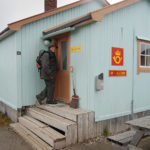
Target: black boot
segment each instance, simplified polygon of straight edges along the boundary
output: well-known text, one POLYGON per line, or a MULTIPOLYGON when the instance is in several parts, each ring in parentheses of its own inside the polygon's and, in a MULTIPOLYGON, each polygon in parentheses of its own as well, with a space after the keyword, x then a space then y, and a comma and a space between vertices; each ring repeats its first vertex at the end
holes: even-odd
POLYGON ((40 104, 38 105, 42 105, 42 100, 40 100, 38 96, 36 96, 37 100, 37 102, 40 104))
POLYGON ((53 100, 54 101, 49 101, 49 100, 45 103, 48 104, 57 104, 57 101, 53 100))

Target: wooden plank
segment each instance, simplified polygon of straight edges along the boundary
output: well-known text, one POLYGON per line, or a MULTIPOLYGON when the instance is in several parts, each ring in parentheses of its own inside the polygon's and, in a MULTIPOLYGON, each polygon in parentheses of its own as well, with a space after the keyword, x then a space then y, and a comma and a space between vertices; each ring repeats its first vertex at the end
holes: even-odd
POLYGON ((41 105, 42 106, 37 106, 37 107, 48 111, 55 114, 60 116, 71 120, 76 122, 77 120, 77 115, 69 113, 60 109, 61 108, 57 106, 53 106, 41 105))
POLYGON ((77 120, 78 130, 78 142, 83 142, 83 130, 82 132, 83 128, 83 125, 82 116, 78 116, 78 122, 77 120))
POLYGON ((83 117, 83 134, 84 140, 88 140, 89 138, 89 131, 88 133, 89 129, 89 125, 88 114, 88 113, 82 115, 83 117))
POLYGON ((118 141, 122 140, 126 138, 128 138, 132 136, 137 132, 135 131, 130 130, 132 131, 127 131, 123 133, 118 134, 113 136, 107 137, 110 139, 118 141))
POLYGON ((27 115, 32 116, 32 117, 41 121, 45 123, 61 130, 65 132, 66 132, 67 128, 67 126, 73 125, 77 123, 74 122, 59 116, 46 111, 42 110, 38 108, 30 108, 29 110, 28 108, 27 115))
POLYGON ((59 150, 66 147, 66 141, 64 140, 60 140, 62 141, 58 141, 54 143, 54 146, 55 150, 59 150))
POLYGON ((66 138, 66 146, 73 145, 71 144, 76 144, 77 142, 77 125, 75 124, 76 125, 71 125, 67 127, 67 130, 65 134, 66 138))
POLYGON ((18 123, 14 124, 11 124, 10 127, 23 138, 26 142, 30 144, 34 150, 53 150, 53 148, 43 141, 38 137, 30 131, 20 124, 18 123))
POLYGON ((120 145, 124 145, 123 146, 127 145, 132 141, 133 137, 133 136, 129 137, 128 137, 119 141, 120 145))
POLYGON ((60 116, 76 122, 77 120, 77 116, 81 114, 85 114, 91 112, 91 111, 80 109, 74 109, 72 108, 68 105, 57 106, 43 105, 39 105, 41 106, 37 106, 37 107, 48 111, 58 115, 60 116))
POLYGON ((22 117, 30 121, 39 127, 43 128, 48 126, 30 117, 25 115, 26 116, 22 117))
POLYGON ((93 112, 89 112, 88 115, 88 125, 89 123, 88 128, 88 138, 92 138, 96 137, 96 128, 95 117, 95 113, 93 112))
POLYGON ((78 116, 78 124, 77 122, 78 126, 78 142, 82 142, 88 139, 88 114, 81 114, 79 115, 78 116))
POLYGON ((75 115, 84 114, 90 112, 91 112, 91 111, 86 110, 78 108, 78 109, 71 108, 69 105, 65 105, 61 107, 58 108, 61 109, 63 111, 68 112, 75 115))
POLYGON ((49 144, 53 147, 54 147, 54 139, 53 141, 52 137, 49 136, 41 131, 41 128, 37 127, 39 126, 34 125, 30 122, 23 118, 20 118, 19 121, 22 125, 38 136, 43 140, 49 144))
MULTIPOLYGON (((35 121, 40 123, 39 124, 39 125, 33 123, 35 122, 31 122, 31 121, 27 119, 27 117, 21 117, 20 116, 19 121, 24 127, 26 125, 28 128, 28 125, 32 128, 38 129, 37 128, 43 132, 44 133, 45 131, 46 134, 50 134, 49 135, 52 139, 56 141, 56 140, 65 138, 63 135, 51 128, 46 125, 45 125, 34 119, 32 117, 32 120, 35 120, 35 121), (40 125, 42 124, 42 126, 40 125), (26 124, 23 124, 24 123, 26 124)), ((31 119, 31 117, 28 117, 29 118, 31 119)))
POLYGON ((144 129, 150 129, 150 116, 145 116, 147 117, 141 117, 143 118, 136 119, 126 122, 126 124, 137 127, 144 129))
POLYGON ((135 135, 134 135, 132 140, 131 143, 133 145, 137 146, 141 139, 144 135, 144 132, 139 130, 137 130, 135 135))
POLYGON ((53 145, 54 143, 53 147, 56 149, 61 149, 66 147, 66 141, 65 136, 62 135, 57 133, 56 135, 56 131, 50 128, 46 128, 43 130, 43 134, 46 135, 46 134, 51 138, 53 138, 53 145))
POLYGON ((64 148, 65 146, 65 136, 64 136, 53 129, 49 127, 45 126, 44 128, 35 124, 31 121, 25 118, 21 117, 20 119, 19 117, 19 122, 28 129, 32 132, 38 136, 53 147, 55 148, 54 146, 58 143, 62 142, 63 140, 64 145, 60 145, 63 146, 60 148, 64 148))
POLYGON ((47 128, 42 129, 43 133, 47 134, 55 141, 59 141, 65 138, 66 137, 53 129, 49 127, 45 127, 47 128))
POLYGON ((112 136, 111 136, 107 138, 108 140, 120 145, 124 145, 129 143, 132 139, 136 132, 137 131, 131 131, 133 130, 129 131, 119 134, 112 136))

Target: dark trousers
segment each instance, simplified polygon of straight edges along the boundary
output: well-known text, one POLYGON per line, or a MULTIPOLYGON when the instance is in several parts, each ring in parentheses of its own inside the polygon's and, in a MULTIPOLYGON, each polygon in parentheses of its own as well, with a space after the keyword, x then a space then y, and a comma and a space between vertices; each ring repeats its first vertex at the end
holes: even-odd
POLYGON ((54 95, 55 87, 56 77, 52 77, 54 78, 50 80, 44 80, 46 85, 45 89, 38 95, 37 94, 38 99, 43 100, 47 97, 47 101, 53 101, 54 99, 54 95))

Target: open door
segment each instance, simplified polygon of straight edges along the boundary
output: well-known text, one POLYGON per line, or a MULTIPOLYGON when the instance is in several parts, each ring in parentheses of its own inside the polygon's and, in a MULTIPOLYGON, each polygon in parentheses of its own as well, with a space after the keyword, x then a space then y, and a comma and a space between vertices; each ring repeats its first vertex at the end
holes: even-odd
POLYGON ((62 101, 66 103, 70 103, 70 73, 69 69, 70 63, 70 38, 69 33, 67 34, 65 34, 55 37, 55 40, 58 46, 58 48, 56 52, 56 56, 58 65, 58 69, 56 81, 55 92, 55 99, 62 101))

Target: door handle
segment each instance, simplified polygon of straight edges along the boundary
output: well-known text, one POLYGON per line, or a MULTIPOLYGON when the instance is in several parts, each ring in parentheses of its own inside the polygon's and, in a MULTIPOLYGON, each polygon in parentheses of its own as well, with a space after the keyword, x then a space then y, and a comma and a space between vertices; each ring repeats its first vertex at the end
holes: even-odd
POLYGON ((69 66, 69 72, 73 73, 74 71, 74 67, 73 66, 69 66))

